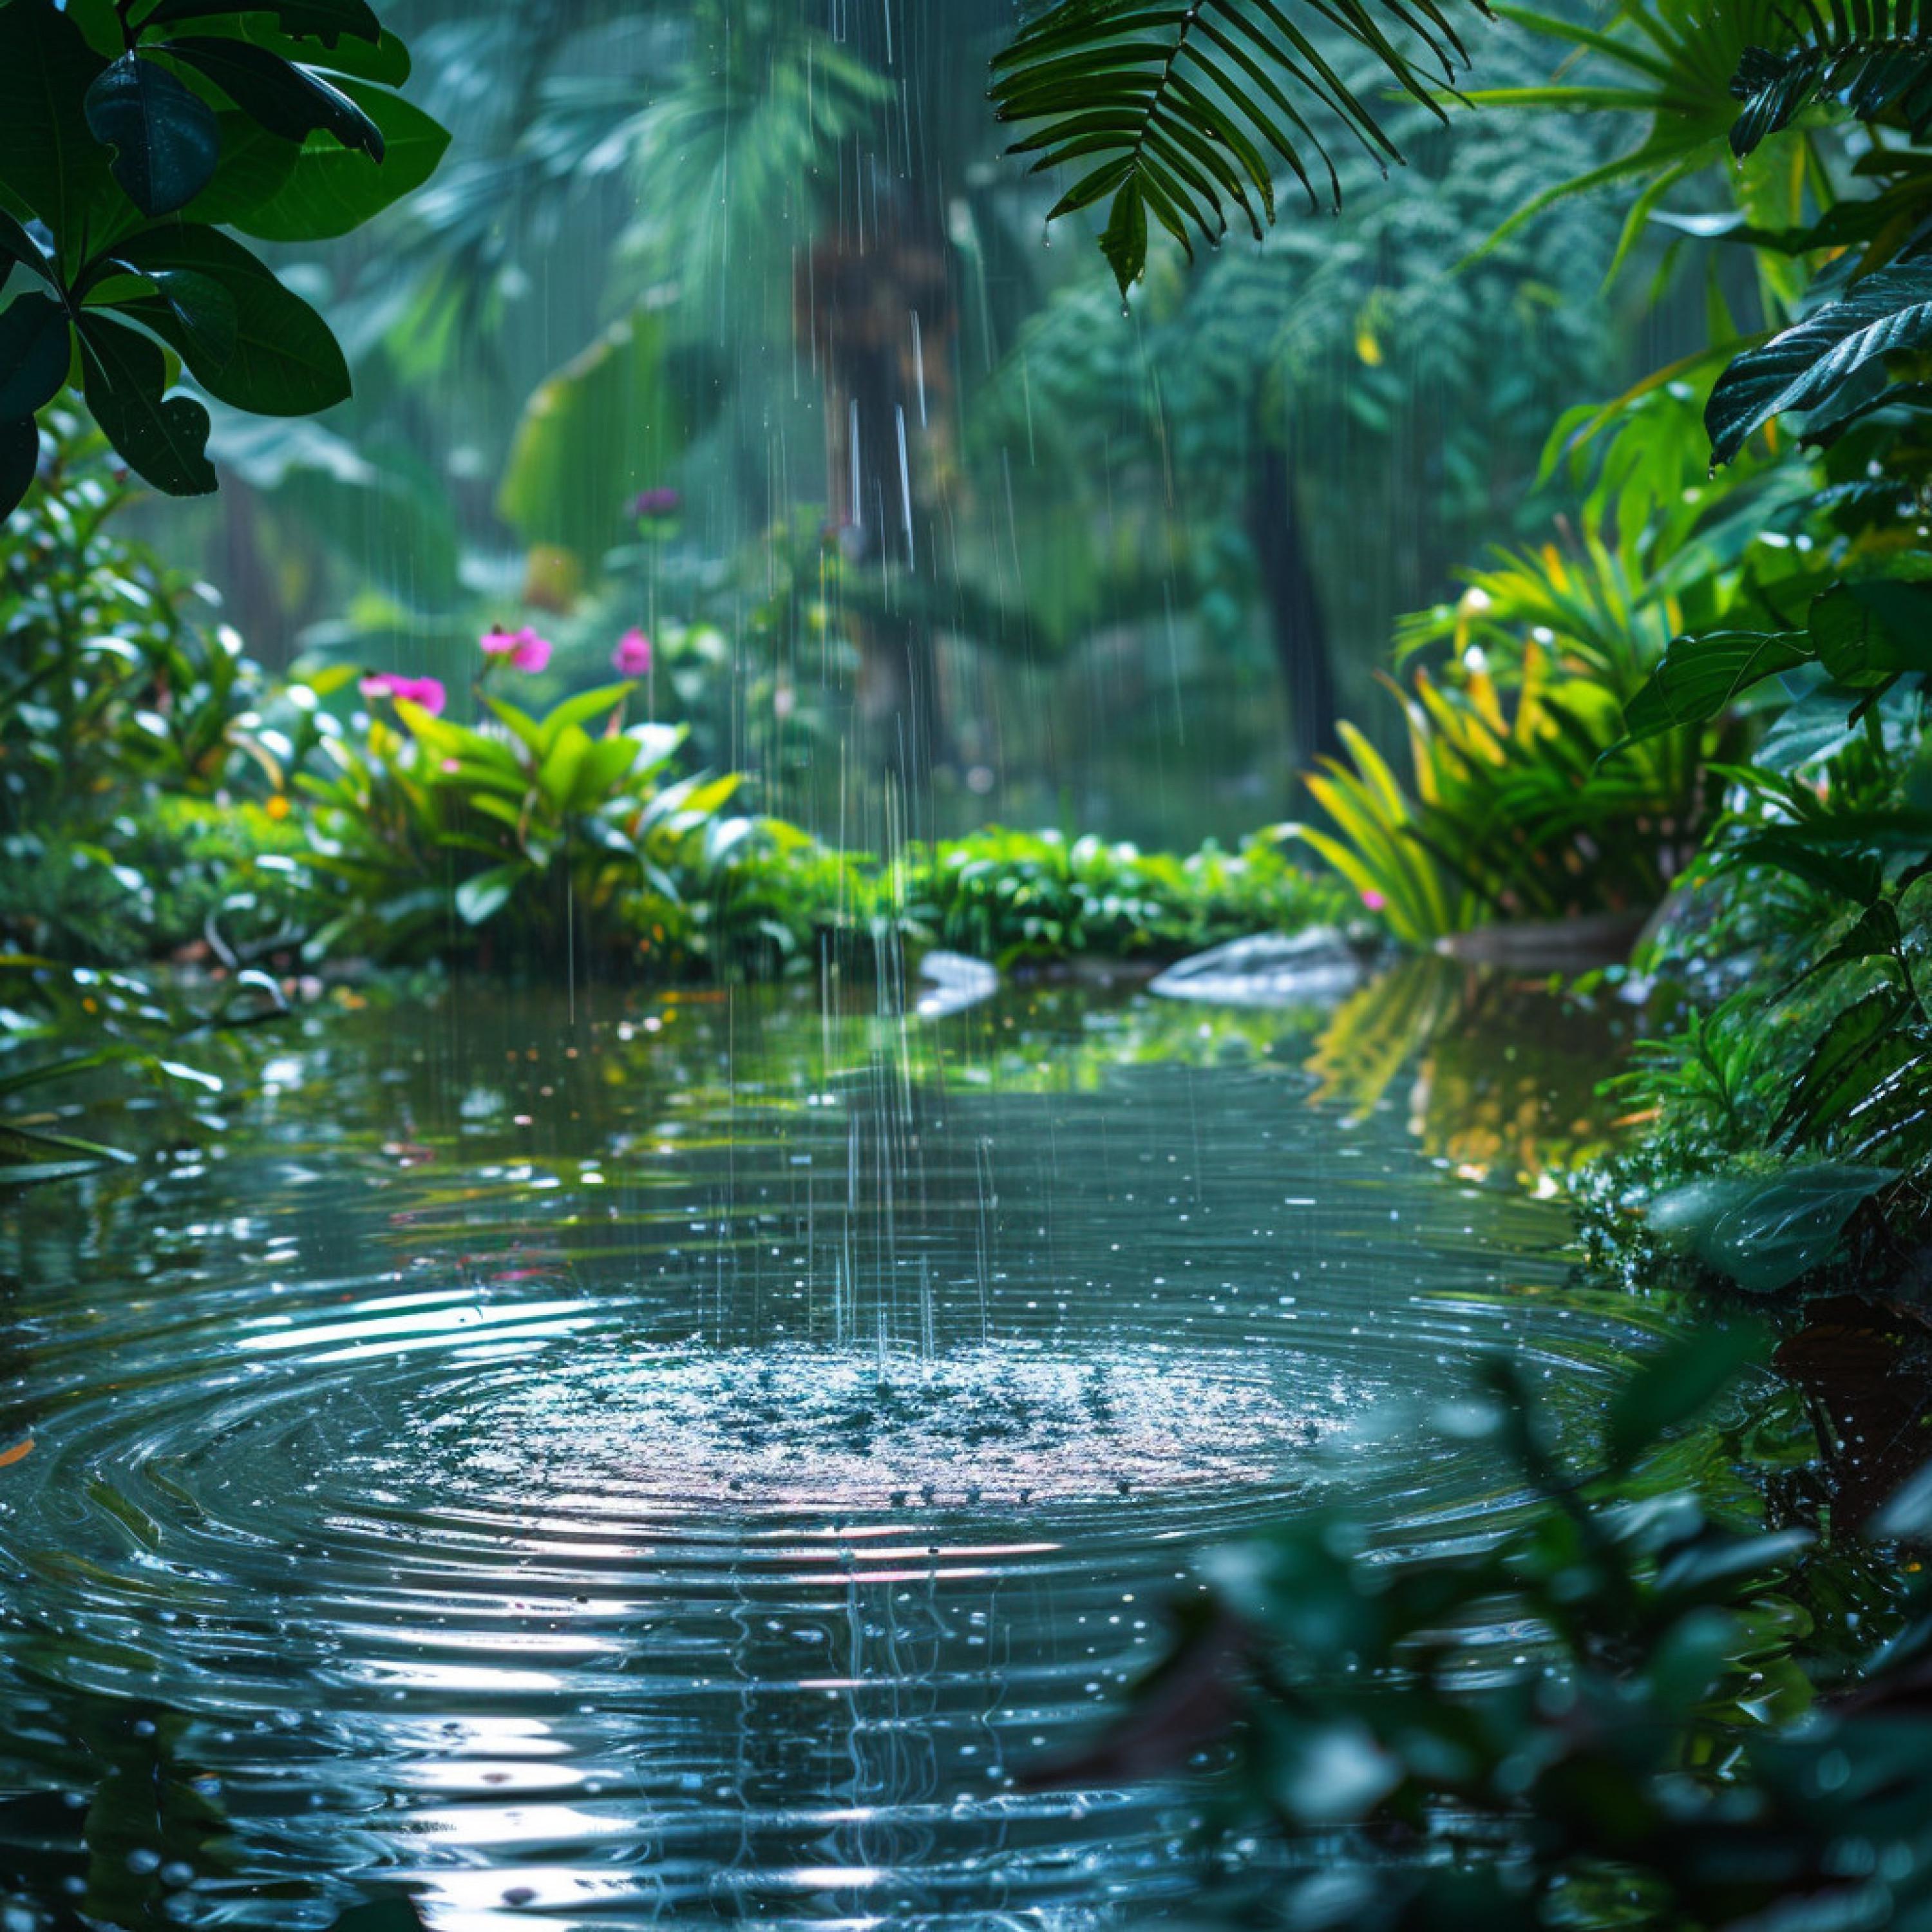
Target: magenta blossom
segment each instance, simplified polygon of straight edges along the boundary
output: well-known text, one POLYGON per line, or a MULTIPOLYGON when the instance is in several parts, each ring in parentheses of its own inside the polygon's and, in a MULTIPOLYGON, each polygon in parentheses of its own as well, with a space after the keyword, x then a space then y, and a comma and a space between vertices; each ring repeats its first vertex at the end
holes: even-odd
POLYGON ((652 644, 641 628, 634 626, 626 632, 620 639, 612 656, 615 669, 626 676, 641 676, 650 672, 652 660, 652 644))
POLYGON ((415 704, 431 715, 440 715, 446 707, 446 694, 443 684, 433 677, 410 678, 388 672, 367 675, 360 680, 358 688, 364 699, 373 702, 384 698, 415 704))
POLYGON ((539 673, 547 668, 553 652, 552 644, 527 625, 512 633, 495 626, 479 639, 480 646, 485 656, 494 659, 505 659, 517 670, 530 674, 539 673))
POLYGON ((681 493, 675 488, 658 488, 641 491, 632 500, 632 515, 640 519, 667 518, 676 514, 682 506, 681 493))
POLYGON ((1378 891, 1368 890, 1363 892, 1360 896, 1363 904, 1371 913, 1378 913, 1384 910, 1387 902, 1384 896, 1378 891))

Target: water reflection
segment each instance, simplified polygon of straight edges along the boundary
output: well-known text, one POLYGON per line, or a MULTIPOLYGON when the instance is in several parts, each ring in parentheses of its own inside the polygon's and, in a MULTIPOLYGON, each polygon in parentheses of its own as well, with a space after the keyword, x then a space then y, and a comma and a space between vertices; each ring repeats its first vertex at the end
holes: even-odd
MULTIPOLYGON (((1508 1479, 1467 1444, 1418 1459, 1406 1437, 1352 1426, 1384 1400, 1433 1400, 1480 1349, 1512 1348, 1586 1416, 1594 1382, 1630 1340, 1630 1311, 1565 1286, 1556 1208, 1458 1175, 1417 1144, 1389 1096, 1303 1070, 1325 1017, 1010 997, 929 1025, 776 998, 561 1004, 468 995, 330 1020, 268 1048, 241 1126, 200 1152, 70 1190, 53 1238, 18 1203, 8 1208, 7 1433, 35 1447, 0 1472, 1 1641, 10 1783, 66 1808, 83 1892, 104 1846, 146 1885, 169 1922, 324 1924, 340 1901, 380 1881, 417 1886, 437 1927, 495 1926, 536 1911, 560 1926, 688 1911, 803 1922, 1089 1922, 1124 1902, 1186 1895, 1192 1793, 1174 1786, 1042 1792, 1021 1773, 1092 1730, 1159 1642, 1160 1610, 1203 1544, 1340 1494, 1409 1546, 1484 1532, 1517 1504, 1508 1479), (218 1855, 153 1826, 87 1828, 135 1699, 194 1794, 219 1796, 218 1855)), ((49 1844, 13 1814, 0 1834, 49 1844)))

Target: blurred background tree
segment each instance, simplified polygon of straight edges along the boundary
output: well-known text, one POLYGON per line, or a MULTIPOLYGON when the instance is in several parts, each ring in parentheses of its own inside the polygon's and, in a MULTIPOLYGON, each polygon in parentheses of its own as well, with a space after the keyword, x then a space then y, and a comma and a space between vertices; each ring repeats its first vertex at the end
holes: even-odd
MULTIPOLYGON (((485 624, 538 620, 558 644, 557 686, 587 681, 632 623, 652 637, 652 706, 693 726, 699 754, 754 773, 762 806, 860 844, 1003 819, 1071 822, 1164 844, 1235 832, 1292 808, 1298 769, 1330 744, 1337 710, 1375 716, 1368 682, 1400 612, 1444 598, 1483 536, 1546 524, 1550 506, 1522 492, 1561 400, 1616 388, 1670 326, 1613 308, 1597 287, 1618 217, 1586 197, 1498 250, 1477 252, 1510 210, 1554 176, 1586 172, 1613 152, 1593 123, 1456 116, 1451 129, 1412 100, 1384 116, 1408 162, 1384 185, 1372 158, 1334 146, 1346 196, 1340 217, 1287 207, 1263 244, 1232 244, 1191 277, 1159 248, 1129 312, 1094 250, 1040 244, 1058 180, 1016 167, 976 80, 1012 26, 1001 0, 853 8, 820 0, 578 0, 536 10, 409 1, 394 15, 417 52, 413 95, 458 136, 434 181, 324 259, 284 250, 278 269, 331 319, 358 374, 356 398, 318 421, 268 424, 218 410, 213 451, 241 484, 198 513, 200 552, 238 626, 272 665, 307 658, 456 674, 485 624)), ((1545 80, 1562 51, 1501 24, 1475 28, 1486 81, 1545 80)))

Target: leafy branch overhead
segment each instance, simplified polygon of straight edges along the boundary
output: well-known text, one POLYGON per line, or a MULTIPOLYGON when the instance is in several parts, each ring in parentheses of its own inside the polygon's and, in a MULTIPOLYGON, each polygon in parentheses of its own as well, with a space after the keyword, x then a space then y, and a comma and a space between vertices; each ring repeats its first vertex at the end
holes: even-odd
MULTIPOLYGON (((1455 28, 1435 0, 1059 0, 994 58, 993 98, 1002 121, 1038 124, 1012 150, 1034 156, 1035 172, 1068 166, 1082 170, 1048 214, 1049 221, 1112 197, 1101 246, 1124 294, 1144 267, 1150 217, 1192 256, 1195 238, 1217 245, 1237 208, 1258 239, 1275 217, 1274 172, 1285 166, 1317 207, 1317 176, 1337 206, 1340 188, 1328 144, 1336 125, 1386 164, 1402 158, 1375 112, 1332 64, 1336 33, 1370 53, 1406 92, 1441 114, 1435 95, 1468 58, 1455 28)), ((1448 0, 1479 12, 1483 0, 1448 0)))
POLYGON ((76 387, 128 466, 169 494, 202 494, 216 487, 206 451, 210 418, 199 400, 172 392, 184 368, 204 393, 254 414, 302 416, 328 408, 350 394, 347 364, 326 322, 224 227, 267 242, 315 241, 343 235, 428 178, 448 144, 448 133, 396 92, 410 73, 408 53, 362 0, 264 0, 242 10, 205 0, 8 0, 0 8, 0 248, 17 291, 0 315, 0 510, 11 509, 32 482, 40 451, 33 417, 64 387, 76 387))

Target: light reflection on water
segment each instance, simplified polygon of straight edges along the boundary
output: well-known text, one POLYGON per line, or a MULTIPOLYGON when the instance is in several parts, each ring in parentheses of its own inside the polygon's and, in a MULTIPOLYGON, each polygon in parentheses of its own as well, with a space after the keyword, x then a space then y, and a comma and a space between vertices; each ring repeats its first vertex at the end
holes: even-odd
POLYGON ((1559 1210, 1466 1180, 1418 1148, 1392 1102, 1311 1103, 1307 1017, 1011 1000, 934 1025, 829 1016, 797 1000, 662 1001, 608 1014, 464 994, 425 1008, 344 1016, 274 1046, 239 1126, 208 1156, 10 1207, 6 1439, 35 1447, 0 1474, 8 1787, 146 1791, 131 1825, 99 1796, 63 1828, 97 1848, 93 1871, 43 1847, 35 1883, 103 1885, 100 1844, 166 1840, 165 1866, 122 1876, 155 1922, 320 1924, 359 1886, 410 1883, 438 1927, 585 1924, 664 1914, 1078 1925, 1193 1888, 1187 1789, 1042 1792, 1023 1774, 1091 1732, 1160 1646, 1162 1610, 1202 1546, 1322 1501, 1346 1500, 1403 1547, 1492 1532, 1518 1500, 1477 1448, 1352 1426, 1372 1408, 1450 1395, 1479 1352, 1512 1348, 1586 1418, 1598 1379, 1634 1337, 1630 1310, 1564 1286, 1559 1210))

